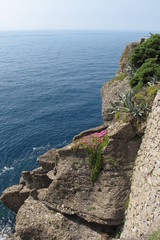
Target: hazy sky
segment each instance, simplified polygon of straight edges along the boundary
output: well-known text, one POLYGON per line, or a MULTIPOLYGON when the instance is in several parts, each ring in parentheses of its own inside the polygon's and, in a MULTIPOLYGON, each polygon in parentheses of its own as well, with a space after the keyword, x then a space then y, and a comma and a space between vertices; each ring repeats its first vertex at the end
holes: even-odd
POLYGON ((38 29, 102 29, 125 30, 145 30, 149 31, 160 30, 160 0, 0 0, 0 30, 15 30, 38 29))

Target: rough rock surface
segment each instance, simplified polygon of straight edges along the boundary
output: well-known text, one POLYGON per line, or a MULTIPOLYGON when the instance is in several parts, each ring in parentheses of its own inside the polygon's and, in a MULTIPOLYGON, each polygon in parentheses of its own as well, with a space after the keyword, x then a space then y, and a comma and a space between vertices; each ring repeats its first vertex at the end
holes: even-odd
POLYGON ((70 219, 67 215, 65 216, 60 213, 50 210, 42 203, 31 198, 28 198, 20 209, 17 215, 16 220, 16 231, 20 238, 24 240, 62 240, 60 239, 67 240, 80 240, 78 239, 86 240, 90 239, 91 240, 98 240, 107 239, 107 234, 103 233, 103 229, 100 231, 93 231, 93 227, 82 220, 84 219, 78 219, 74 218, 70 219))
POLYGON ((54 162, 55 164, 54 159, 54 157, 56 153, 56 149, 53 149, 49 151, 45 154, 39 157, 37 160, 40 165, 44 170, 48 171, 53 169, 54 167, 54 162))
POLYGON ((119 70, 117 72, 115 81, 111 81, 104 84, 101 90, 102 102, 102 113, 104 124, 108 124, 113 118, 112 110, 112 106, 110 102, 115 102, 119 99, 119 95, 124 93, 130 90, 129 82, 129 78, 131 74, 132 76, 132 70, 128 63, 128 59, 132 51, 139 43, 137 41, 136 43, 132 43, 127 45, 124 50, 121 57, 119 66, 119 70), (118 76, 123 73, 126 77, 125 76, 124 80, 118 80, 118 76))
POLYGON ((21 194, 19 194, 23 187, 24 186, 20 184, 18 185, 14 185, 8 188, 3 192, 1 196, 1 200, 6 206, 12 210, 12 211, 17 212, 19 208, 23 205, 25 199, 22 199, 24 198, 19 195, 21 194))
POLYGON ((73 215, 74 214, 90 222, 94 222, 111 226, 119 225, 123 223, 124 217, 124 208, 125 202, 129 195, 130 186, 128 183, 130 180, 132 170, 132 166, 141 141, 141 137, 137 136, 132 127, 131 123, 124 124, 120 123, 116 123, 108 129, 108 134, 110 138, 109 144, 103 152, 104 165, 101 175, 93 187, 90 182, 90 171, 88 162, 85 157, 85 151, 82 149, 83 154, 76 153, 72 150, 68 148, 69 154, 66 151, 61 158, 60 156, 57 166, 57 173, 53 178, 52 182, 46 191, 39 191, 38 199, 48 206, 62 213, 73 215), (113 131, 109 129, 115 129, 113 131))
POLYGON ((79 134, 75 136, 74 135, 73 141, 77 140, 83 137, 96 132, 99 132, 106 129, 107 127, 107 125, 103 125, 105 124, 102 125, 95 128, 92 128, 88 130, 84 131, 79 134))
POLYGON ((110 123, 112 121, 113 117, 112 111, 113 111, 112 107, 111 102, 115 102, 119 100, 119 95, 124 93, 130 90, 129 81, 127 76, 123 81, 119 80, 113 81, 112 83, 108 82, 104 84, 101 90, 102 102, 102 114, 103 120, 106 125, 110 123))
POLYGON ((15 185, 8 188, 3 192, 0 198, 0 199, 6 206, 12 210, 12 211, 17 212, 24 202, 29 196, 30 195, 36 198, 37 196, 37 190, 40 189, 47 188, 50 184, 53 181, 47 176, 47 172, 40 167, 36 169, 31 172, 22 172, 19 185, 15 185))
MULTIPOLYGON (((56 166, 50 170, 46 171, 46 164, 44 169, 41 167, 31 172, 22 172, 22 176, 20 180, 20 184, 15 189, 11 189, 9 197, 4 191, 2 201, 9 202, 8 206, 13 210, 18 210, 16 222, 16 232, 18 235, 15 239, 19 237, 23 240, 34 239, 80 239, 111 239, 116 227, 123 224, 125 208, 125 202, 129 195, 130 191, 130 179, 132 171, 132 166, 138 149, 141 142, 141 138, 133 128, 131 123, 119 123, 113 122, 107 130, 110 139, 108 145, 103 152, 104 166, 98 181, 92 186, 90 182, 90 171, 86 153, 84 149, 80 149, 75 152, 72 147, 73 143, 56 151, 56 166), (15 201, 12 201, 14 196, 16 196, 16 201, 19 205, 14 209, 14 205, 15 201), (54 214, 55 210, 59 214, 54 214), (23 195, 23 201, 21 201, 23 195)), ((45 154, 45 161, 47 161, 46 155, 50 160, 55 158, 55 151, 45 154)), ((44 159, 42 155, 41 159, 44 159)))
POLYGON ((160 91, 159 91, 154 101, 152 112, 149 117, 145 133, 142 144, 138 153, 138 157, 137 157, 134 171, 133 176, 131 192, 130 197, 130 201, 125 223, 124 230, 121 236, 121 239, 127 239, 130 237, 134 239, 138 239, 142 236, 151 234, 152 232, 160 229, 160 91))
POLYGON ((129 64, 129 61, 128 60, 130 55, 134 48, 138 46, 141 42, 142 44, 141 40, 140 42, 134 42, 127 45, 124 50, 120 59, 119 70, 118 68, 117 75, 118 75, 122 73, 126 74, 124 75, 128 75, 132 74, 132 70, 129 64))

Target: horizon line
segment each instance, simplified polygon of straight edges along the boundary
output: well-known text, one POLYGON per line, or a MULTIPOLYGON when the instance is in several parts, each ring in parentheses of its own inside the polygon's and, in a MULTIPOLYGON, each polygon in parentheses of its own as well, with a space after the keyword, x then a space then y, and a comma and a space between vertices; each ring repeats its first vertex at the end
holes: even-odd
POLYGON ((143 29, 74 29, 70 28, 66 29, 58 28, 60 29, 56 28, 58 29, 54 28, 56 29, 0 29, 0 32, 11 32, 15 31, 19 32, 36 31, 112 31, 116 32, 120 31, 121 33, 121 31, 134 32, 160 32, 160 30, 143 29))

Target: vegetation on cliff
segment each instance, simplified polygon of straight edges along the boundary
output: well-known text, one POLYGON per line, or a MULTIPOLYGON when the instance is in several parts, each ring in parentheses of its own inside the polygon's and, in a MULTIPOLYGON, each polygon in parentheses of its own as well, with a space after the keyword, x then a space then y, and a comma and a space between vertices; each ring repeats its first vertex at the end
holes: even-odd
POLYGON ((160 77, 160 34, 156 34, 154 35, 152 34, 150 38, 146 40, 142 43, 137 46, 132 52, 129 58, 129 61, 133 69, 137 70, 136 71, 132 78, 130 80, 130 86, 136 90, 137 91, 141 90, 143 86, 144 86, 149 82, 157 83, 159 81, 160 77))
POLYGON ((73 147, 75 151, 79 148, 83 148, 87 153, 88 157, 89 166, 91 170, 90 179, 91 184, 93 185, 94 183, 98 178, 103 167, 103 161, 102 152, 103 148, 107 146, 109 138, 108 140, 108 138, 106 130, 102 130, 101 132, 96 132, 83 137, 76 141, 74 141, 74 145, 73 147))
POLYGON ((149 39, 145 40, 134 49, 131 54, 129 58, 129 62, 131 66, 134 71, 134 74, 129 81, 130 85, 132 89, 128 92, 119 96, 119 101, 115 102, 116 103, 111 103, 113 108, 113 113, 115 113, 115 117, 116 119, 122 116, 122 112, 130 115, 130 116, 139 120, 144 120, 147 116, 152 106, 152 103, 157 92, 160 88, 160 35, 158 34, 152 35, 149 39))
POLYGON ((146 239, 149 240, 159 240, 160 238, 160 230, 158 231, 153 233, 146 239))

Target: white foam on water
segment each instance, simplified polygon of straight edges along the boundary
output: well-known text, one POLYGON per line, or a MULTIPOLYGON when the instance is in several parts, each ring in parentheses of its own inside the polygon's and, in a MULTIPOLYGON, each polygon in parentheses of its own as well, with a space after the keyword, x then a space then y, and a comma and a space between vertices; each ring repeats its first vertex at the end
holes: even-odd
POLYGON ((45 146, 35 147, 33 147, 33 152, 39 151, 50 148, 50 145, 49 144, 45 146))
POLYGON ((2 170, 0 172, 0 176, 4 173, 8 171, 12 171, 14 168, 15 167, 10 167, 4 166, 2 170))
POLYGON ((8 237, 11 232, 11 228, 9 227, 4 227, 0 232, 0 240, 4 240, 8 237))

